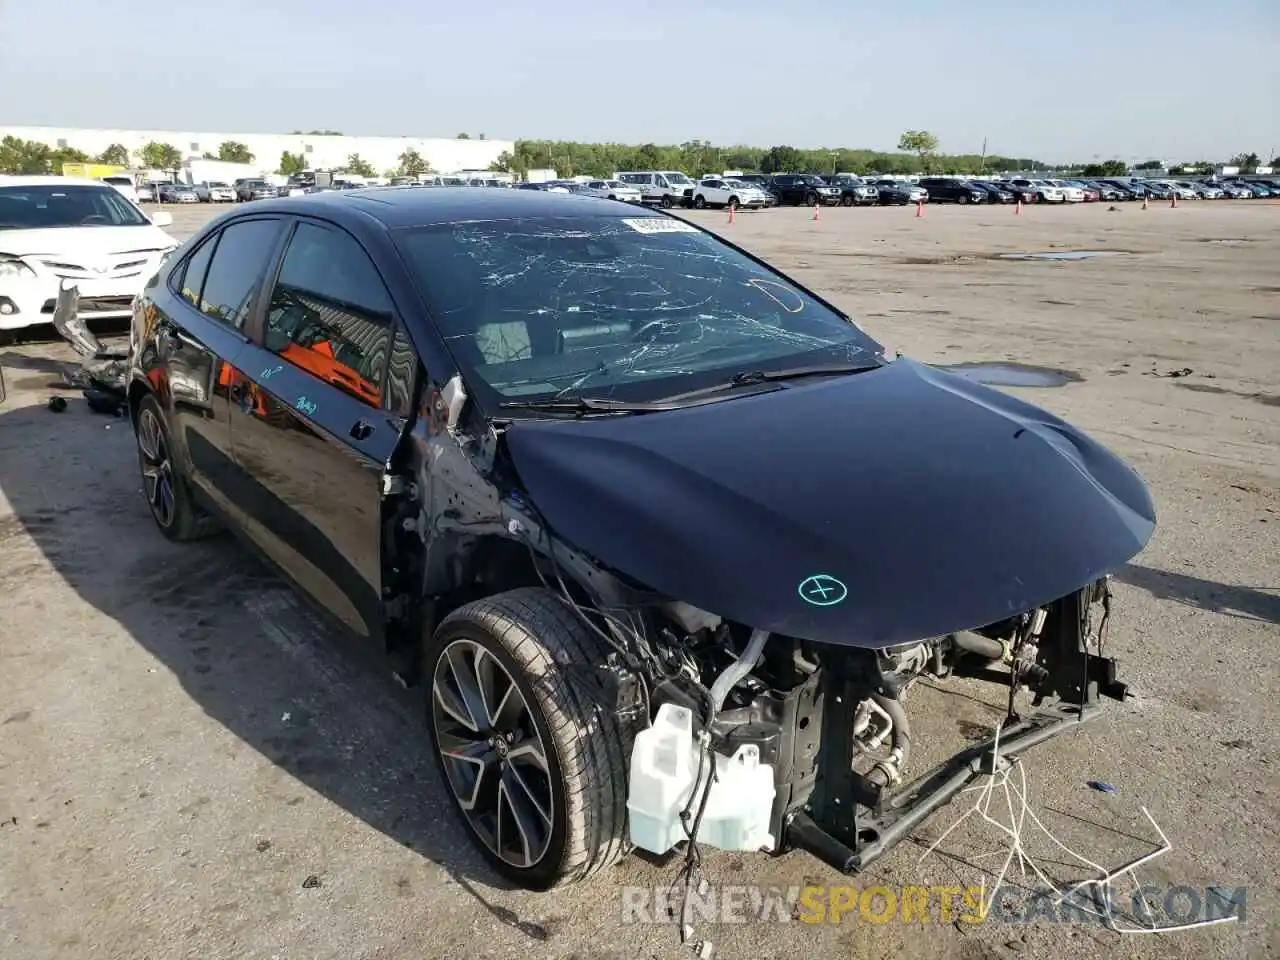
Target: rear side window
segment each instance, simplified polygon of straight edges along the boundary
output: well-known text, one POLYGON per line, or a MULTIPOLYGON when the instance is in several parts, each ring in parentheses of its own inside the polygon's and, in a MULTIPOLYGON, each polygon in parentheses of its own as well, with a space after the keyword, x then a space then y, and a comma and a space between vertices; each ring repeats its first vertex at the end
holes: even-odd
POLYGON ((238 329, 243 328, 254 292, 274 251, 281 222, 275 219, 257 219, 233 223, 221 230, 201 292, 200 309, 205 315, 238 329))
POLYGON ((214 236, 206 240, 186 262, 180 285, 179 294, 193 307, 199 310, 200 298, 208 267, 218 238, 214 236))
POLYGON ((269 304, 263 346, 298 368, 372 406, 380 405, 382 380, 387 369, 390 333, 394 318, 392 302, 377 271, 364 249, 348 234, 304 221, 297 228, 288 246, 269 304))

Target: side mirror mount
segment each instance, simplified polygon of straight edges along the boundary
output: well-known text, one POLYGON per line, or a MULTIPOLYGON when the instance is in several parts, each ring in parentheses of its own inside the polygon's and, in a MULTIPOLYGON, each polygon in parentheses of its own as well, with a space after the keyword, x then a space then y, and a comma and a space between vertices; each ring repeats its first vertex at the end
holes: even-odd
POLYGON ((150 220, 152 224, 158 227, 167 227, 173 225, 173 218, 172 214, 166 211, 158 211, 150 214, 150 220))

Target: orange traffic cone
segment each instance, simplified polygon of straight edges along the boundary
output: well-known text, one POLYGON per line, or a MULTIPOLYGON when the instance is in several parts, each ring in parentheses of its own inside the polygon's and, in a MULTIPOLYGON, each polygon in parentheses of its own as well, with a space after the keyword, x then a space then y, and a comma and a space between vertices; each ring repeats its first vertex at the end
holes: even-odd
POLYGON ((814 210, 812 220, 816 222, 820 220, 820 202, 815 202, 814 206, 814 210))
POLYGON ((1015 216, 1020 216, 1022 207, 1022 202, 1020 196, 1016 199, 1015 206, 1015 216))
POLYGON ((1177 208, 1177 196, 1176 192, 1171 195, 1171 201, 1170 208, 1177 208))
POLYGON ((923 212, 924 204, 923 200, 917 200, 916 215, 915 213, 916 218, 923 218, 923 212))
POLYGON ((728 223, 732 225, 735 221, 735 215, 736 205, 729 205, 729 212, 728 223))
POLYGON ((1149 207, 1149 199, 1148 195, 1144 193, 1143 197, 1142 208, 1140 209, 1147 210, 1149 207))

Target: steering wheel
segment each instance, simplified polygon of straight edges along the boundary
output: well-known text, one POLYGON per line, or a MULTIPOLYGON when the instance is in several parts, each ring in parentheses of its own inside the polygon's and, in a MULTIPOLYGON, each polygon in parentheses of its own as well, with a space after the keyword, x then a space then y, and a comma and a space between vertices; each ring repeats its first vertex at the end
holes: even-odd
POLYGON ((86 225, 100 222, 105 223, 109 220, 105 215, 97 214, 92 214, 83 218, 81 222, 82 225, 86 225))

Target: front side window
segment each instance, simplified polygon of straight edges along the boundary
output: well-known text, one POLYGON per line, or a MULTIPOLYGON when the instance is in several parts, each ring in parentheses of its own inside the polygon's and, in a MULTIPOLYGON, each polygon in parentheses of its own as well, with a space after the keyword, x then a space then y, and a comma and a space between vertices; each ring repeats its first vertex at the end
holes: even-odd
POLYGON ((243 328, 255 292, 276 247, 280 223, 278 219, 256 219, 232 223, 221 231, 209 265, 200 298, 200 311, 206 315, 237 329, 243 328))
POLYGON ((380 404, 382 379, 387 367, 388 342, 394 314, 389 294, 367 253, 349 234, 303 221, 299 224, 289 244, 269 304, 263 339, 265 348, 320 380, 374 407, 380 404))
POLYGON ((148 226, 149 220, 112 186, 52 185, 0 187, 0 231, 11 229, 48 229, 78 227, 148 226))
POLYGON ((777 369, 816 364, 876 363, 882 349, 847 318, 713 236, 675 218, 652 216, 625 218, 598 216, 461 222, 398 230, 394 235, 427 299, 433 321, 482 403, 547 398, 570 392, 632 400, 654 399, 724 381, 735 372, 777 369))

